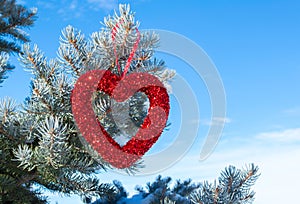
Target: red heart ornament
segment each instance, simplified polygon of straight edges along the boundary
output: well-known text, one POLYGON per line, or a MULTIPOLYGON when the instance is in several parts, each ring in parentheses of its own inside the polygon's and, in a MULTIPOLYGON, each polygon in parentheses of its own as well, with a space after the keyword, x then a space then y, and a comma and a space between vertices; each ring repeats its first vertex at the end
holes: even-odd
POLYGON ((163 85, 155 76, 145 73, 134 73, 127 75, 122 78, 106 70, 91 70, 79 77, 72 91, 71 102, 73 115, 78 128, 85 141, 98 153, 100 157, 113 166, 117 168, 124 168, 129 167, 148 151, 161 135, 166 123, 169 113, 170 106, 168 93, 163 85), (147 96, 150 103, 147 115, 141 127, 135 135, 122 147, 110 136, 97 119, 92 107, 92 96, 95 91, 102 91, 118 102, 126 100, 137 92, 144 92, 147 96))

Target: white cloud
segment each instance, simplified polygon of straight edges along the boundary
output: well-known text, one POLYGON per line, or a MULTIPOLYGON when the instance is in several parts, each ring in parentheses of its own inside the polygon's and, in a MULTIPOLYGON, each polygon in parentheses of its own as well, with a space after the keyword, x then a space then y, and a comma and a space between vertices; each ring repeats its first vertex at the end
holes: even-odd
MULTIPOLYGON (((171 176, 173 180, 180 179, 182 180, 190 178, 195 182, 200 182, 205 180, 212 181, 218 178, 222 170, 229 165, 233 165, 238 168, 242 168, 247 164, 253 163, 259 166, 261 175, 252 189, 256 192, 254 204, 258 204, 273 203, 271 204, 292 203, 297 203, 296 196, 298 193, 298 185, 297 181, 300 181, 300 144, 281 143, 276 139, 274 143, 274 138, 280 138, 286 135, 296 135, 300 133, 300 129, 288 129, 276 132, 262 133, 257 135, 263 135, 268 140, 257 140, 256 135, 252 138, 240 140, 237 142, 232 137, 231 141, 221 141, 218 145, 214 153, 204 161, 199 161, 200 144, 194 144, 194 148, 180 161, 171 167, 159 173, 163 176, 171 176)), ((145 186, 146 182, 153 181, 157 175, 141 176, 130 176, 118 173, 111 172, 98 175, 102 182, 107 182, 111 183, 114 179, 121 181, 128 192, 132 195, 136 193, 134 189, 135 185, 145 186)))
POLYGON ((222 123, 222 122, 226 123, 230 123, 231 121, 231 119, 226 117, 225 118, 221 117, 214 117, 213 120, 213 122, 218 123, 222 123))
POLYGON ((47 9, 52 9, 56 8, 56 6, 54 2, 52 1, 45 1, 41 0, 37 2, 37 5, 47 9))
POLYGON ((74 10, 77 8, 77 3, 78 5, 77 0, 73 0, 70 5, 69 8, 69 9, 74 10))
MULTIPOLYGON (((253 163, 259 166, 261 175, 252 189, 256 192, 254 204, 260 204, 271 203, 275 204, 288 203, 295 203, 295 197, 290 195, 297 195, 298 184, 294 181, 300 181, 300 166, 299 162, 300 154, 300 145, 287 143, 282 144, 278 140, 273 141, 278 135, 285 138, 285 135, 297 135, 300 133, 300 129, 289 129, 278 132, 261 133, 260 135, 268 136, 268 140, 257 140, 256 137, 240 140, 237 144, 233 138, 232 141, 220 142, 215 152, 207 159, 203 161, 199 161, 199 150, 194 149, 180 161, 166 170, 159 173, 164 176, 171 176, 174 180, 191 178, 195 182, 207 180, 211 182, 219 177, 221 171, 228 165, 233 165, 238 168, 242 168, 247 164, 253 163)), ((144 186, 146 182, 153 181, 157 175, 141 177, 131 177, 115 174, 111 174, 113 178, 121 180, 124 185, 131 195, 135 193, 134 188, 137 184, 144 186)), ((198 143, 193 146, 198 146, 198 143)))
POLYGON ((254 187, 254 189, 256 192, 256 198, 255 203, 259 204, 270 203, 276 204, 287 203, 297 203, 296 197, 292 195, 298 195, 298 185, 296 181, 300 181, 300 167, 299 160, 300 150, 299 146, 292 148, 287 146, 283 148, 279 147, 275 148, 268 148, 263 152, 266 154, 257 155, 256 162, 260 167, 261 176, 254 187))
POLYGON ((219 126, 223 124, 227 124, 232 122, 232 120, 230 118, 226 117, 213 117, 213 118, 209 120, 210 119, 206 119, 200 120, 200 124, 202 123, 203 125, 210 126, 219 126))
POLYGON ((284 110, 283 111, 284 114, 291 116, 300 116, 300 106, 298 106, 296 107, 284 110))
POLYGON ((264 140, 272 140, 272 142, 276 141, 281 142, 300 142, 300 128, 296 128, 292 129, 287 129, 279 131, 267 132, 261 133, 256 136, 256 138, 264 140))
MULTIPOLYGON (((86 14, 92 12, 90 11, 95 11, 104 10, 105 12, 110 11, 113 9, 117 8, 118 3, 117 0, 87 0, 79 3, 79 1, 78 0, 74 0, 70 1, 63 0, 59 2, 52 0, 47 1, 43 0, 39 0, 37 3, 38 7, 41 7, 45 9, 55 11, 60 15, 63 20, 69 20, 75 18, 79 18, 86 15, 86 14)), ((22 1, 24 0, 20 0, 18 1, 22 1)))
POLYGON ((102 9, 106 10, 110 10, 116 8, 117 6, 117 0, 87 0, 87 3, 91 4, 91 8, 95 9, 96 10, 102 9))
POLYGON ((25 5, 27 3, 23 0, 17 0, 16 3, 21 5, 25 5))

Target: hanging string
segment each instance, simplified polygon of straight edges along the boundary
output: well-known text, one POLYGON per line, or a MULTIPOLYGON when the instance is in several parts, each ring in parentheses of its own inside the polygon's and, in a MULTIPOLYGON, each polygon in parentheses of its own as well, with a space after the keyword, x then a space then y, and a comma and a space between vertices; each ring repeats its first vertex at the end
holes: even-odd
MULTIPOLYGON (((137 50, 140 39, 140 33, 138 29, 137 28, 135 29, 137 34, 137 38, 131 51, 126 63, 122 74, 121 75, 121 70, 120 65, 118 61, 118 56, 116 48, 116 44, 115 40, 117 32, 119 27, 119 23, 116 23, 116 24, 113 28, 111 32, 111 37, 113 42, 114 50, 114 54, 116 59, 115 64, 117 65, 118 71, 121 76, 121 78, 124 78, 128 71, 132 60, 136 51, 137 50)), ((125 22, 121 19, 120 22, 121 23, 125 22)))
POLYGON ((117 22, 116 24, 113 28, 111 32, 111 36, 114 48, 114 54, 116 59, 115 62, 116 66, 117 65, 118 70, 119 74, 121 72, 119 63, 118 62, 118 57, 116 49, 115 36, 116 38, 117 28, 119 28, 119 24, 117 22))

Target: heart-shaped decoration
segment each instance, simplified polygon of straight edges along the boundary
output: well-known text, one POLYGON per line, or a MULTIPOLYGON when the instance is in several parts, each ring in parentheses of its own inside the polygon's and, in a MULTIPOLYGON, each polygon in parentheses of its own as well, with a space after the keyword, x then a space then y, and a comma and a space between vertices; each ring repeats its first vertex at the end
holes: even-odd
POLYGON ((155 76, 145 73, 134 73, 120 77, 106 70, 92 70, 80 76, 75 85, 71 97, 72 110, 76 124, 85 142, 91 146, 93 150, 97 152, 101 158, 112 165, 117 168, 125 168, 129 167, 148 151, 157 140, 165 127, 169 112, 169 98, 166 89, 160 81, 155 76), (150 102, 148 112, 141 127, 137 132, 124 146, 120 146, 108 133, 103 127, 95 115, 92 105, 93 92, 100 91, 107 94, 117 102, 121 102, 126 100, 138 92, 142 92, 147 95, 150 102))
POLYGON ((107 132, 120 146, 124 146, 137 132, 144 122, 144 120, 148 113, 149 105, 149 100, 146 94, 142 92, 138 92, 128 99, 122 102, 118 102, 113 99, 107 94, 101 91, 94 92, 93 101, 93 105, 94 111, 98 119, 102 126, 107 132))

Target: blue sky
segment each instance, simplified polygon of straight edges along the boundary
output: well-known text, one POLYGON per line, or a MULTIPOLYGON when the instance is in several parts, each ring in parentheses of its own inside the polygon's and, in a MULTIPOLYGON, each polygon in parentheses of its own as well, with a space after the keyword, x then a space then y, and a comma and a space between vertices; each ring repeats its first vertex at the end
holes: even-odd
MULTIPOLYGON (((210 114, 210 108, 209 94, 201 78, 194 77, 193 72, 186 72, 188 65, 172 56, 161 55, 169 67, 175 70, 188 81, 197 96, 200 112, 200 125, 198 137, 186 156, 179 162, 170 168, 159 173, 165 176, 171 176, 175 179, 191 178, 196 181, 216 178, 224 167, 231 164, 241 167, 248 163, 253 162, 260 166, 262 175, 255 186, 257 194, 256 203, 293 203, 293 198, 280 197, 278 186, 282 187, 283 194, 296 195, 297 184, 293 181, 299 180, 300 138, 300 96, 299 92, 300 82, 300 12, 300 2, 289 0, 242 1, 234 0, 212 0, 170 1, 148 0, 124 1, 102 0, 67 1, 45 0, 30 1, 23 0, 19 2, 29 7, 38 7, 38 17, 34 27, 29 30, 32 42, 37 44, 47 57, 55 57, 59 43, 58 39, 63 28, 70 24, 79 29, 88 37, 91 33, 100 29, 103 18, 117 8, 118 3, 130 3, 132 10, 136 12, 136 17, 141 23, 141 29, 160 29, 172 31, 185 36, 200 46, 207 54, 213 62, 218 70, 224 85, 227 103, 227 110, 226 123, 221 139, 212 155, 205 161, 199 161, 199 153, 209 126, 210 114)), ((30 74, 26 72, 13 60, 17 67, 3 84, 0 93, 0 98, 8 95, 20 102, 29 94, 29 86, 30 74)), ((115 173, 104 173, 100 176, 106 183, 118 178, 132 192, 136 184, 143 185, 147 182, 154 179, 157 175, 133 177, 126 176, 115 173)), ((65 198, 50 195, 51 201, 65 203, 73 201, 80 202, 76 196, 65 198)), ((171 120, 173 127, 166 135, 171 134, 179 130, 177 113, 175 107, 171 120)), ((162 141, 151 152, 159 151, 165 145, 162 141)))

